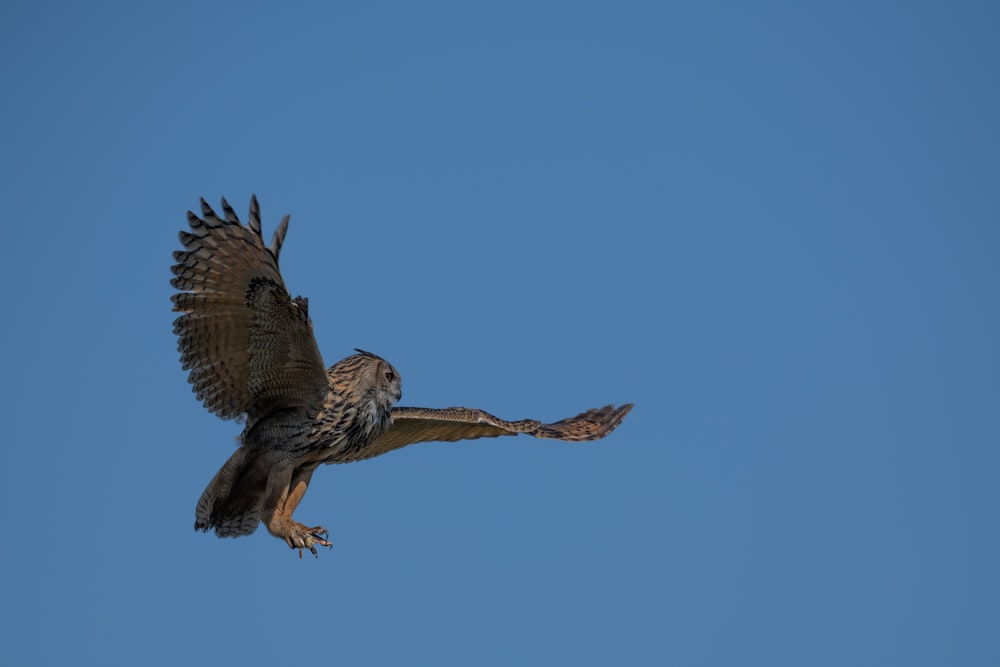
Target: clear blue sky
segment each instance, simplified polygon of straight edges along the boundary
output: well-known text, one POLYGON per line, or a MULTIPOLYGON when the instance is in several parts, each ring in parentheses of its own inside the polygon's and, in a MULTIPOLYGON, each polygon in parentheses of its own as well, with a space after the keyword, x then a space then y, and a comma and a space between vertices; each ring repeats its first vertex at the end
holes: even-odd
POLYGON ((0 663, 15 664, 277 665, 295 661, 358 665, 1000 665, 1000 207, 1000 10, 991 2, 504 2, 480 3, 5 3, 0 11, 3 239, 3 527, 0 663), (194 502, 234 445, 240 426, 215 419, 196 402, 177 362, 168 266, 188 209, 224 195, 243 213, 253 192, 260 197, 268 235, 285 212, 293 217, 281 261, 290 290, 309 297, 320 347, 328 364, 361 347, 386 356, 404 376, 404 405, 474 405, 508 418, 556 419, 608 402, 637 404, 619 431, 598 443, 570 444, 514 439, 415 446, 369 462, 319 469, 297 517, 330 528, 335 549, 303 560, 264 532, 232 541, 192 532, 194 502))

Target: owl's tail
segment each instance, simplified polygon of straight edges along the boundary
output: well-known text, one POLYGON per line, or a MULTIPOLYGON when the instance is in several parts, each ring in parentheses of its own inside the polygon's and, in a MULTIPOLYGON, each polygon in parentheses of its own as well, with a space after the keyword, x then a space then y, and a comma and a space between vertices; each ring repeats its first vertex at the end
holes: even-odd
POLYGON ((261 510, 267 481, 267 470, 261 471, 251 451, 241 445, 213 478, 197 503, 195 529, 203 531, 214 530, 219 537, 237 537, 254 533, 260 521, 261 510))

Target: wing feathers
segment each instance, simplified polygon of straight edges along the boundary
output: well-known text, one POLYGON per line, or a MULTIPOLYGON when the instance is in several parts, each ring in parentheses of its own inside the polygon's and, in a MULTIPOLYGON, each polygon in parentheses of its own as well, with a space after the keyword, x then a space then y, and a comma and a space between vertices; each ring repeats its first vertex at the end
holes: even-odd
POLYGON ((619 407, 609 405, 599 409, 592 409, 573 417, 550 424, 542 424, 530 434, 542 438, 549 438, 570 441, 588 441, 603 438, 619 425, 632 408, 634 404, 626 404, 619 407))
POLYGON ((238 218, 235 212, 224 197, 221 200, 221 202, 226 222, 232 224, 239 224, 238 218))
POLYGON ((314 406, 326 396, 328 382, 303 299, 291 299, 278 268, 278 257, 290 217, 284 216, 269 247, 264 246, 261 231, 259 206, 255 197, 251 201, 250 226, 243 226, 227 200, 222 200, 223 219, 201 198, 201 218, 189 211, 187 215, 191 231, 179 232, 183 250, 175 251, 172 284, 179 292, 171 296, 175 311, 182 313, 174 322, 182 364, 197 395, 207 409, 224 418, 253 415, 281 408, 314 406))
POLYGON ((282 247, 290 218, 290 216, 286 215, 281 220, 272 237, 272 240, 269 249, 276 261, 282 247))
POLYGON ((573 417, 549 424, 544 424, 536 420, 506 421, 482 410, 458 407, 440 409, 405 407, 392 408, 393 423, 390 428, 370 445, 347 460, 356 460, 370 458, 414 443, 434 441, 452 441, 509 435, 526 434, 537 437, 570 441, 585 441, 603 438, 617 427, 632 408, 632 403, 617 407, 611 405, 598 409, 592 409, 573 417))
POLYGON ((260 210, 258 201, 255 195, 252 195, 251 200, 249 218, 249 227, 259 238, 263 239, 260 215, 260 210))

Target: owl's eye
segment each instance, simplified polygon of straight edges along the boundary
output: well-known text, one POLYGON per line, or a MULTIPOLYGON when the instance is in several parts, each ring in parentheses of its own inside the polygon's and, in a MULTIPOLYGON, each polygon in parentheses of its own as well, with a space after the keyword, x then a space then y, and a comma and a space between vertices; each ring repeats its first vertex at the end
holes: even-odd
POLYGON ((384 375, 386 381, 391 382, 392 382, 395 376, 393 372, 391 371, 386 371, 384 375))

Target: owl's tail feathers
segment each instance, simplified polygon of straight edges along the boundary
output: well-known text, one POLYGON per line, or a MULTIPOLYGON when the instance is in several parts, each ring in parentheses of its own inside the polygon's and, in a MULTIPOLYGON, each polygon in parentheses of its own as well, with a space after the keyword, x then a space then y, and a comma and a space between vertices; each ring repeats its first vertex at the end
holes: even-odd
POLYGON ((239 447, 213 478, 197 503, 196 512, 195 530, 207 531, 212 530, 220 537, 237 537, 253 533, 260 522, 261 507, 267 479, 266 472, 262 478, 256 468, 255 462, 244 447, 239 447))

